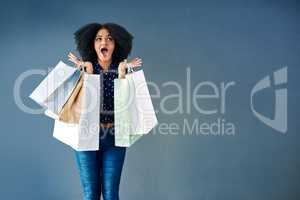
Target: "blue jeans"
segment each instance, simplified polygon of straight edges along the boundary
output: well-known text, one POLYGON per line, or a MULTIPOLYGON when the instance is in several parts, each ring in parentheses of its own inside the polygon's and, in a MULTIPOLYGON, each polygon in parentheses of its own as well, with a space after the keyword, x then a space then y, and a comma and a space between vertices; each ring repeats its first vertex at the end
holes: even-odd
POLYGON ((114 145, 114 128, 100 128, 100 149, 96 151, 75 151, 76 162, 80 177, 81 185, 83 188, 84 200, 100 200, 101 192, 104 200, 119 200, 119 188, 122 170, 125 156, 126 152, 126 147, 118 147, 114 145))

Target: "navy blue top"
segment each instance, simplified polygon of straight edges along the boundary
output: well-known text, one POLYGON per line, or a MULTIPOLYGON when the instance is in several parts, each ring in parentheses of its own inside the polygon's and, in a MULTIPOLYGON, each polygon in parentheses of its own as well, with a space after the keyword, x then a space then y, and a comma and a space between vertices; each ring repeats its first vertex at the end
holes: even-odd
POLYGON ((94 74, 100 74, 100 92, 101 96, 100 103, 100 123, 113 123, 114 121, 114 79, 119 77, 118 76, 117 64, 113 63, 110 66, 108 70, 104 71, 100 65, 99 63, 93 63, 93 66, 94 74))

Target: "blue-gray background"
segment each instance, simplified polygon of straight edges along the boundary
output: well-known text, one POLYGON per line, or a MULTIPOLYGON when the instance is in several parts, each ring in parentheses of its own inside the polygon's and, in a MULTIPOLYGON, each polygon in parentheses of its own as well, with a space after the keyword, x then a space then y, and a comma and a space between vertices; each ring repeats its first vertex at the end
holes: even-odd
MULTIPOLYGON (((92 22, 114 22, 123 25, 135 36, 132 57, 139 56, 143 58, 144 68, 147 80, 157 83, 161 89, 160 98, 153 98, 154 106, 159 110, 158 119, 160 123, 178 123, 182 127, 184 118, 191 123, 196 119, 206 122, 222 116, 236 125, 236 132, 235 136, 191 135, 184 135, 179 131, 178 135, 162 134, 156 128, 156 133, 145 136, 128 149, 123 171, 120 192, 121 199, 196 200, 202 199, 211 200, 225 199, 232 200, 300 199, 299 120, 299 97, 298 80, 300 64, 300 7, 298 1, 144 1, 43 1, 11 1, 1 2, 0 14, 1 30, 0 44, 1 56, 1 139, 0 146, 1 150, 0 181, 1 199, 52 200, 61 199, 76 200, 82 197, 81 188, 72 150, 52 137, 53 121, 45 116, 27 114, 20 110, 14 101, 13 88, 17 77, 23 72, 30 69, 46 69, 53 66, 61 59, 67 62, 67 53, 75 50, 73 32, 84 24, 92 22), (230 89, 226 98, 226 113, 209 116, 200 115, 193 107, 190 114, 186 112, 187 97, 184 90, 183 95, 184 113, 165 114, 158 108, 162 99, 177 89, 162 85, 168 81, 177 81, 184 89, 186 84, 186 68, 191 67, 191 88, 204 81, 211 81, 218 85, 222 82, 235 81, 236 85, 230 89), (284 135, 262 124, 250 111, 250 90, 258 80, 285 66, 288 66, 288 132, 284 135)), ((273 116, 274 94, 270 88, 256 100, 257 109, 266 115, 273 116)), ((21 90, 21 97, 26 105, 36 107, 38 106, 27 97, 43 77, 33 76, 24 81, 21 90)), ((202 106, 214 108, 217 102, 212 101, 202 102, 202 106)), ((176 99, 166 102, 169 109, 176 107, 176 99)))

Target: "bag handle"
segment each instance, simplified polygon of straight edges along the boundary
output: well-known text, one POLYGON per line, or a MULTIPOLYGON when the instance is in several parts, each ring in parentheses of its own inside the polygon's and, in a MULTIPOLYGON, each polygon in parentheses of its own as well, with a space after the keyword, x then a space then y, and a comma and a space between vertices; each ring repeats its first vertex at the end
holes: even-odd
POLYGON ((84 66, 80 66, 80 71, 88 72, 86 70, 86 67, 84 66))

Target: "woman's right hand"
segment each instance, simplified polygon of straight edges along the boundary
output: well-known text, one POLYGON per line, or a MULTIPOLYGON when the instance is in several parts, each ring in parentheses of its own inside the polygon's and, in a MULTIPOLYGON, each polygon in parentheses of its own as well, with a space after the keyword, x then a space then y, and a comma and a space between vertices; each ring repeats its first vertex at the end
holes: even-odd
POLYGON ((87 73, 92 74, 93 74, 93 66, 91 62, 87 61, 83 61, 78 58, 71 52, 70 51, 68 55, 69 59, 67 60, 69 60, 75 64, 75 66, 79 68, 79 69, 83 67, 85 67, 87 73))

